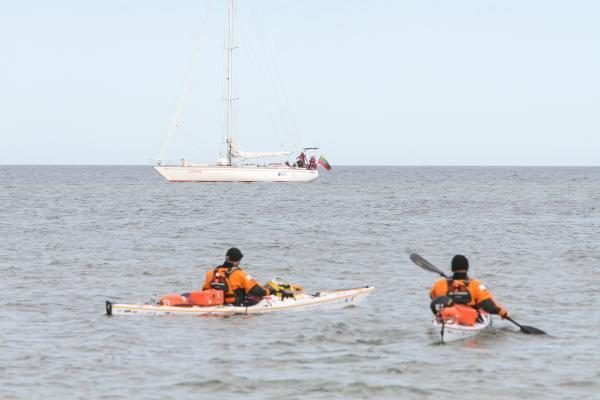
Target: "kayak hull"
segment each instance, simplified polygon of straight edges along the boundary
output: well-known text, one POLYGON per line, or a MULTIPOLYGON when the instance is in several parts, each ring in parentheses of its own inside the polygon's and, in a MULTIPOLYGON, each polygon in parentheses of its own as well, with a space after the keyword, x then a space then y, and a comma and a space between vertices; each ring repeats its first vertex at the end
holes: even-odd
POLYGON ((432 332, 434 335, 439 337, 441 342, 445 343, 467 339, 477 335, 491 326, 492 322, 490 315, 486 313, 481 313, 481 317, 482 321, 470 326, 461 325, 456 323, 445 323, 443 324, 436 319, 432 320, 432 332))
POLYGON ((108 301, 106 303, 106 309, 107 315, 186 315, 190 316, 217 315, 225 316, 230 315, 265 314, 273 312, 290 311, 296 311, 321 308, 333 309, 356 305, 363 301, 375 288, 367 286, 361 288, 327 291, 323 291, 313 295, 305 294, 299 294, 294 298, 281 299, 274 296, 265 297, 258 304, 247 307, 240 307, 228 305, 183 307, 179 306, 166 306, 155 304, 114 304, 108 301))

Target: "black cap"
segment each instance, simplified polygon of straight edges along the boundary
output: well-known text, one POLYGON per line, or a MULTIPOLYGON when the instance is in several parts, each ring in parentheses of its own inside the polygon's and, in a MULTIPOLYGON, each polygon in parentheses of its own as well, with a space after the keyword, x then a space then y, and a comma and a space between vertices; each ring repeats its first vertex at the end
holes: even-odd
POLYGON ((243 255, 241 251, 237 248, 231 248, 227 251, 226 256, 227 260, 230 261, 235 262, 240 261, 243 257, 243 255))
POLYGON ((451 268, 453 272, 458 271, 465 271, 469 269, 469 264, 467 258, 463 255, 455 255, 452 260, 451 268))

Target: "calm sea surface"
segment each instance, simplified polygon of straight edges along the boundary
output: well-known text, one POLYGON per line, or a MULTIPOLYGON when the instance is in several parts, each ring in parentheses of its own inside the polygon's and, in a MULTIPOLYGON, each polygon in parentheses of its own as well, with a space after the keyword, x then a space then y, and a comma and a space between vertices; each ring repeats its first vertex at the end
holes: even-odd
POLYGON ((310 184, 168 184, 150 167, 76 167, 0 166, 0 286, 3 304, 0 310, 0 399, 342 399, 349 398, 394 399, 462 398, 600 399, 600 241, 600 168, 477 168, 339 167, 310 184), (144 302, 157 295, 199 288, 206 270, 222 261, 225 251, 233 245, 243 249, 245 268, 263 282, 278 276, 305 286, 308 291, 370 285, 378 288, 361 306, 339 310, 235 317, 106 317, 103 302, 144 302), (453 254, 464 253, 471 260, 471 275, 485 282, 517 321, 546 330, 550 336, 525 336, 509 323, 497 319, 494 331, 470 341, 438 346, 429 332, 428 289, 436 277, 414 265, 407 256, 415 251, 447 271, 453 254))

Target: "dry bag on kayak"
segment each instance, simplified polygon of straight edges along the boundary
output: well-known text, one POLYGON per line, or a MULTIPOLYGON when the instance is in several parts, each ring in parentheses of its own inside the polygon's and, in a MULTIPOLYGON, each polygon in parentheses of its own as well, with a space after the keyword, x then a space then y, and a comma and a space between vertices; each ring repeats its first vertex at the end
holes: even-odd
POLYGON ((302 286, 288 283, 284 281, 280 278, 275 278, 267 283, 266 286, 269 290, 271 295, 278 296, 283 299, 289 297, 295 297, 296 294, 304 292, 302 286))
POLYGON ((209 306, 220 305, 224 304, 224 292, 221 290, 209 289, 209 290, 189 292, 188 296, 188 300, 190 305, 201 306, 209 306))
POLYGON ((439 314, 442 321, 449 323, 457 323, 461 325, 472 326, 476 323, 478 315, 477 311, 471 307, 459 304, 452 305, 454 306, 444 308, 439 314))
POLYGON ((161 305, 168 306, 185 306, 189 305, 188 298, 180 294, 168 294, 163 296, 162 296, 159 301, 160 306, 161 305))

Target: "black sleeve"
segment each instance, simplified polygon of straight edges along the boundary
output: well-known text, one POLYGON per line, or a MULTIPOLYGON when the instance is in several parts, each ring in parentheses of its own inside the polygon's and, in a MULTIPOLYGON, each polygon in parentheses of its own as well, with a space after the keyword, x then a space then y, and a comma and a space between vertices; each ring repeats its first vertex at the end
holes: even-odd
POLYGON ((492 314, 498 314, 501 310, 497 305, 492 299, 486 299, 478 304, 478 306, 486 312, 492 314))
POLYGON ((257 297, 263 297, 267 295, 267 293, 265 289, 260 286, 260 285, 257 284, 253 286, 247 294, 257 297))

